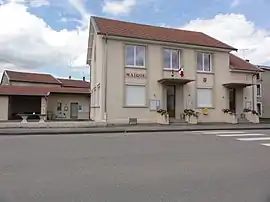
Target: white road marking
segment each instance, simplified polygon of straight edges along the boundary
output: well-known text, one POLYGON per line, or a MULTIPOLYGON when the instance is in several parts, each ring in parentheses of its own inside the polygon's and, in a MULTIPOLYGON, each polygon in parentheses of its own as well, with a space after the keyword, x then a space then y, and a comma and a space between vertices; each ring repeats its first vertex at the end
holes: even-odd
POLYGON ((255 138, 239 138, 236 140, 243 141, 259 141, 266 140, 270 140, 270 137, 259 137, 255 138))
POLYGON ((220 134, 242 134, 246 132, 243 131, 193 131, 197 133, 210 134, 217 134, 215 135, 220 134))
POLYGON ((260 144, 264 146, 270 147, 270 146, 269 142, 268 144, 260 144))
POLYGON ((265 136, 265 134, 225 134, 223 135, 216 135, 219 137, 238 137, 253 136, 265 136))

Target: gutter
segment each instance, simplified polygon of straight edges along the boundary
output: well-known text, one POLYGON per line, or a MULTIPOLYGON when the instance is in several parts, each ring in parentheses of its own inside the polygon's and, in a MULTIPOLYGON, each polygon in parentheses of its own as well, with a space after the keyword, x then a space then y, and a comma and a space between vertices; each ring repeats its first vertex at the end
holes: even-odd
POLYGON ((104 81, 104 95, 105 93, 104 98, 104 118, 106 123, 107 121, 107 69, 108 59, 107 61, 108 53, 108 46, 107 48, 108 42, 108 34, 107 34, 103 36, 104 42, 104 51, 103 49, 104 53, 103 62, 104 78, 103 77, 104 81))

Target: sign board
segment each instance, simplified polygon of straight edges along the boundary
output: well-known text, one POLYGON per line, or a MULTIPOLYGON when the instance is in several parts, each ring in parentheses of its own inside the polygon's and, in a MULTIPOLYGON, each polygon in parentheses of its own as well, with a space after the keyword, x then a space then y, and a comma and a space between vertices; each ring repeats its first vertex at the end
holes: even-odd
POLYGON ((150 101, 150 110, 158 110, 160 107, 160 100, 156 100, 152 99, 150 101))
POLYGON ((142 79, 146 78, 146 75, 143 73, 127 73, 129 72, 125 73, 125 77, 134 78, 142 79))

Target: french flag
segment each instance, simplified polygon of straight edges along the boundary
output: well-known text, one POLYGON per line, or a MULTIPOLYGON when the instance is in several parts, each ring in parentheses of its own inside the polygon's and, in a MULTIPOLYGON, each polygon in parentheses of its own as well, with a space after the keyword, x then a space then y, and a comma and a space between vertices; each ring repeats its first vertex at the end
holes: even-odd
POLYGON ((182 78, 184 75, 184 69, 181 67, 179 70, 179 74, 182 78))

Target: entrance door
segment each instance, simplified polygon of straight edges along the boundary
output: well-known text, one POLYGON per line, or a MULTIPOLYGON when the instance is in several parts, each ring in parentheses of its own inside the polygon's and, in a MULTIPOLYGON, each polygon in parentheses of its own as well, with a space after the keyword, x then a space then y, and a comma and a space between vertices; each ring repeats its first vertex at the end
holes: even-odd
POLYGON ((230 89, 229 90, 229 109, 234 112, 236 112, 236 89, 234 88, 230 89))
POLYGON ((175 118, 175 94, 176 90, 175 86, 167 86, 167 110, 169 114, 170 119, 171 118, 175 118))
POLYGON ((73 119, 77 119, 78 117, 78 103, 71 103, 70 106, 71 111, 70 112, 70 118, 73 119))

